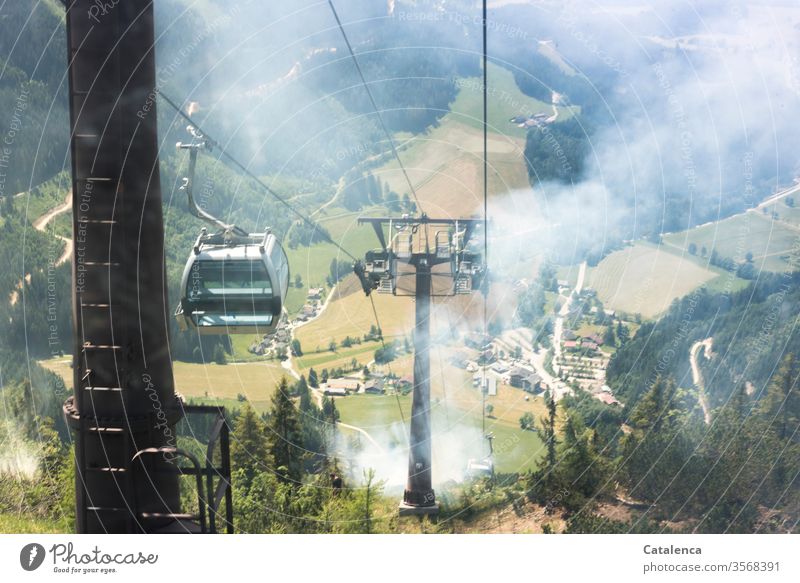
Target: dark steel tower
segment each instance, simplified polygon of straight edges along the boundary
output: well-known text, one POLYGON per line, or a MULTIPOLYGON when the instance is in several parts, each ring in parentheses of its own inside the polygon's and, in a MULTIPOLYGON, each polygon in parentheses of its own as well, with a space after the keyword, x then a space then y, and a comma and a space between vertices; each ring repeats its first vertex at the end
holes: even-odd
POLYGON ((180 413, 174 389, 168 342, 165 265, 156 122, 153 4, 151 0, 129 0, 101 3, 90 0, 68 0, 67 17, 72 166, 74 259, 73 264, 74 340, 74 395, 64 405, 66 416, 75 433, 77 524, 79 533, 157 531, 180 527, 178 476, 170 453, 158 449, 175 445, 175 425, 180 413))
POLYGON ((412 416, 410 421, 408 475, 404 496, 399 508, 401 515, 438 513, 438 506, 432 484, 432 446, 430 388, 430 318, 432 297, 471 293, 482 285, 485 270, 478 254, 467 250, 472 233, 483 221, 476 219, 432 219, 424 215, 417 218, 361 218, 358 222, 371 224, 381 245, 380 250, 368 252, 364 263, 357 262, 354 269, 367 296, 374 291, 399 295, 412 295, 415 299, 415 311, 412 416), (410 274, 401 272, 397 264, 407 264, 414 267, 414 289, 407 294, 398 293, 398 280, 410 274), (453 285, 444 293, 434 289, 433 276, 450 276, 453 285), (429 234, 429 227, 441 230, 429 234), (434 272, 437 267, 445 267, 445 271, 434 272))
POLYGON ((431 258, 421 253, 414 262, 416 270, 415 279, 415 314, 412 411, 410 422, 408 474, 407 483, 400 509, 401 513, 419 512, 432 513, 438 511, 432 485, 431 454, 430 381, 430 313, 432 284, 431 275, 431 258))

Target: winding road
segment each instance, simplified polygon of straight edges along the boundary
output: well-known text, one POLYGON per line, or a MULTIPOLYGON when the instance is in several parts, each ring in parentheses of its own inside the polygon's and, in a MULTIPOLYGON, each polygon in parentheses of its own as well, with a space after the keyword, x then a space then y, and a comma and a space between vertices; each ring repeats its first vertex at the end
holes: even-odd
MULTIPOLYGON (((40 232, 46 231, 47 225, 59 215, 71 210, 72 206, 72 191, 70 190, 67 195, 64 203, 52 209, 37 219, 33 223, 33 227, 40 232)), ((65 243, 64 250, 59 258, 55 262, 55 267, 65 263, 71 257, 73 250, 73 243, 72 239, 55 234, 53 235, 65 243)))
MULTIPOLYGON (((48 224, 57 216, 71 210, 72 204, 72 193, 70 189, 63 204, 53 208, 33 221, 32 226, 38 231, 45 232, 48 224)), ((54 263, 56 267, 66 262, 71 256, 73 252, 73 240, 53 233, 53 235, 65 243, 64 249, 62 253, 54 263)), ((19 289, 22 289, 22 282, 20 281, 17 289, 13 290, 9 297, 9 302, 11 306, 15 305, 19 297, 19 289)), ((15 198, 22 197, 28 191, 14 194, 15 198)), ((26 275, 28 282, 30 276, 26 275)))
POLYGON ((701 371, 698 362, 698 357, 701 349, 706 359, 711 359, 713 338, 707 338, 692 345, 690 352, 690 361, 693 383, 697 388, 699 393, 698 398, 700 404, 703 411, 704 419, 706 425, 710 425, 711 417, 701 371))

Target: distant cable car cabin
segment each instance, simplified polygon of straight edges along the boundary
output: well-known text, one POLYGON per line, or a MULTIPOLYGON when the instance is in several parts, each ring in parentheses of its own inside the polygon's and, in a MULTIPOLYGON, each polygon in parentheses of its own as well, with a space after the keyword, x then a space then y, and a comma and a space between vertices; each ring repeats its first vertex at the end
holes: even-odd
POLYGON ((269 232, 259 235, 237 236, 232 243, 224 234, 200 235, 186 264, 182 280, 182 297, 176 315, 181 329, 195 328, 202 334, 270 333, 274 331, 281 317, 289 279, 288 259, 276 237, 269 232))
POLYGON ((181 299, 175 314, 180 330, 195 329, 201 334, 268 334, 274 332, 281 318, 289 283, 289 266, 287 257, 277 238, 268 230, 264 233, 250 234, 236 226, 223 223, 199 207, 192 198, 192 183, 198 150, 207 146, 195 128, 189 130, 194 139, 191 144, 178 144, 179 148, 190 150, 189 174, 181 188, 187 192, 190 210, 198 217, 218 227, 218 232, 209 235, 204 227, 189 256, 183 274, 181 286, 181 299))

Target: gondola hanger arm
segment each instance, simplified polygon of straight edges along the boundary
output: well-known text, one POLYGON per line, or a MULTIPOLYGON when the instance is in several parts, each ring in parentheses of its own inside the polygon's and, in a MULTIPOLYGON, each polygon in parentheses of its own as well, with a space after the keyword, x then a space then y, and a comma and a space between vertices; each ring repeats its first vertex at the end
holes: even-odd
POLYGON ((221 229, 227 233, 239 236, 248 236, 248 233, 233 223, 229 224, 215 217, 200 207, 195 200, 193 196, 193 185, 197 160, 198 152, 209 147, 207 140, 204 137, 197 129, 190 125, 186 128, 192 137, 191 142, 187 143, 179 142, 175 145, 179 149, 189 150, 189 165, 187 175, 183 178, 183 182, 180 189, 186 192, 188 200, 189 211, 195 216, 221 229))

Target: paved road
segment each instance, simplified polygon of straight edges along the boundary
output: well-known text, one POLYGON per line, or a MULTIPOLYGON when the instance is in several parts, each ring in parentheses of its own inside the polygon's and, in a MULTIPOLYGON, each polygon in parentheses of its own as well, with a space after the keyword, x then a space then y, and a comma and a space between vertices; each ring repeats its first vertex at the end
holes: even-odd
POLYGON ((564 382, 553 376, 545 369, 544 364, 545 351, 534 352, 529 330, 525 328, 518 328, 504 331, 500 339, 510 353, 514 345, 519 345, 522 350, 523 359, 530 362, 536 372, 542 379, 545 385, 550 388, 556 401, 571 390, 564 382))
MULTIPOLYGON (((564 324, 564 318, 569 314, 572 301, 572 292, 567 297, 566 301, 562 306, 555 321, 554 328, 554 337, 553 344, 554 350, 553 369, 559 373, 559 366, 556 362, 561 355, 561 347, 564 324)), ((574 291, 579 295, 583 288, 587 265, 586 260, 580 264, 576 285, 574 291)))

